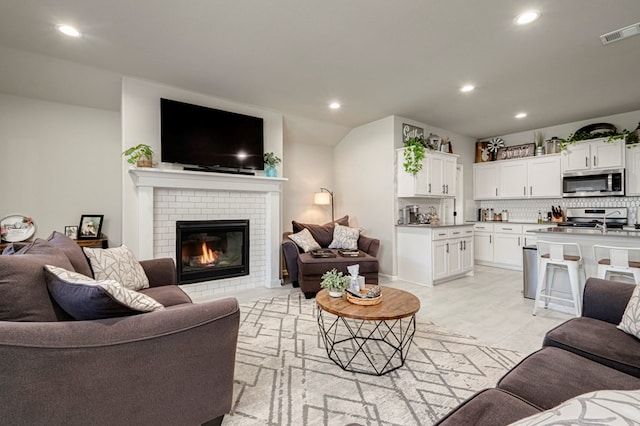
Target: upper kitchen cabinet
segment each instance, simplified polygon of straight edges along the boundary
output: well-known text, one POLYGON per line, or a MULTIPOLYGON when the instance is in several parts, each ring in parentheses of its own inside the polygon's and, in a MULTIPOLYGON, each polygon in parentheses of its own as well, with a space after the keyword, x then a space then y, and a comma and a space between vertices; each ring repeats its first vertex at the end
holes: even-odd
POLYGON ((397 149, 397 197, 406 197, 442 198, 455 196, 456 182, 456 177, 457 155, 450 154, 431 151, 427 151, 425 159, 423 161, 423 168, 415 176, 405 171, 402 165, 404 161, 404 149, 397 149))
POLYGON ((626 165, 627 195, 632 196, 640 196, 640 145, 630 145, 630 149, 626 152, 626 165))
POLYGON ((561 197, 561 167, 559 155, 547 155, 545 156, 474 164, 474 200, 499 199, 550 198, 561 197))
POLYGON ((592 140, 579 142, 567 147, 567 151, 562 156, 562 171, 567 172, 606 169, 620 169, 625 166, 624 149, 624 140, 608 141, 608 138, 600 138, 592 140))
POLYGON ((473 165, 473 172, 474 180, 473 178, 474 198, 475 200, 494 199, 498 197, 498 165, 494 161, 489 163, 478 163, 473 165))
POLYGON ((528 196, 531 198, 555 198, 560 197, 562 193, 561 172, 561 159, 559 155, 545 155, 547 156, 536 157, 530 160, 528 164, 528 196))

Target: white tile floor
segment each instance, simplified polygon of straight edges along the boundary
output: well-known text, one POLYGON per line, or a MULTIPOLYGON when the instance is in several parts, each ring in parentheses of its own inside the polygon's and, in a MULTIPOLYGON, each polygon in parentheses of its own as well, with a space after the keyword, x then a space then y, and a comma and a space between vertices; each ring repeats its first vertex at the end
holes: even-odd
MULTIPOLYGON (((458 333, 473 336, 485 343, 508 349, 516 350, 528 354, 540 348, 544 334, 556 325, 570 318, 568 314, 547 310, 539 310, 538 315, 532 316, 533 301, 522 297, 522 272, 514 271, 475 265, 475 276, 465 277, 430 288, 401 281, 386 282, 382 280, 380 284, 407 290, 419 297, 422 305, 417 315, 418 319, 429 321, 458 333)), ((276 289, 260 288, 224 295, 236 297, 241 303, 301 291, 288 284, 276 289)))

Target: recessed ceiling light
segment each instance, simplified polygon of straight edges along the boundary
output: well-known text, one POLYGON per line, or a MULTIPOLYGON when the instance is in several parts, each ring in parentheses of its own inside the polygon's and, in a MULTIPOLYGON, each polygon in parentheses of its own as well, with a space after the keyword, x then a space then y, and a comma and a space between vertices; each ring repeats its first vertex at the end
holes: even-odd
POLYGON ((462 92, 469 92, 474 90, 476 86, 469 84, 461 87, 460 90, 462 92))
POLYGON ((80 37, 81 33, 75 28, 71 26, 67 25, 58 25, 58 30, 64 34, 73 37, 80 37))
POLYGON ((519 25, 524 25, 532 23, 534 21, 540 17, 540 13, 536 10, 527 10, 527 11, 520 14, 521 15, 516 16, 515 23, 519 25))
POLYGON ((333 102, 329 104, 329 108, 333 109, 337 109, 341 108, 341 104, 338 102, 333 102))
POLYGON ((516 113, 515 118, 520 119, 527 117, 527 113, 523 112, 517 114, 516 113))

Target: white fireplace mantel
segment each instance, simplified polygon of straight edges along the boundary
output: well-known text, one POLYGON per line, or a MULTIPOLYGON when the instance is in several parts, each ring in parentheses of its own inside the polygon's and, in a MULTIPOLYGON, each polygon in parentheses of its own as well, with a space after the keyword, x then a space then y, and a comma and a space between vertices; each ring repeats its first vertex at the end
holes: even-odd
POLYGON ((266 194, 266 207, 265 212, 267 259, 266 287, 277 287, 281 286, 280 275, 280 249, 279 245, 281 232, 281 198, 282 186, 288 179, 284 178, 190 171, 171 169, 130 167, 129 173, 136 187, 138 214, 137 220, 138 230, 138 256, 144 259, 153 258, 154 230, 154 188, 167 188, 240 192, 257 192, 266 194))

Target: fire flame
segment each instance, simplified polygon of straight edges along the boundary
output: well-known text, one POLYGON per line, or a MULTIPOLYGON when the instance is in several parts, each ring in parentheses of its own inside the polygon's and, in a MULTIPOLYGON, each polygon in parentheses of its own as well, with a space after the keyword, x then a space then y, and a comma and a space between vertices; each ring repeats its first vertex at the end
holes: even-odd
POLYGON ((202 244, 202 253, 203 253, 200 257, 200 263, 204 265, 206 264, 210 264, 215 263, 218 257, 215 252, 208 248, 208 247, 204 241, 202 244))

